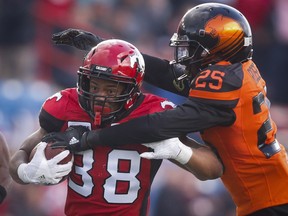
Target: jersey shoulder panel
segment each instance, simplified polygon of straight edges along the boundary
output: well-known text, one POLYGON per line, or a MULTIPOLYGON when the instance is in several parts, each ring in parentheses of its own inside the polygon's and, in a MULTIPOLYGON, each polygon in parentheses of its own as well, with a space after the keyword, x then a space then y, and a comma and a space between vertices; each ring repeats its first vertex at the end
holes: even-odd
POLYGON ((239 93, 242 86, 243 79, 243 75, 242 64, 239 63, 231 65, 214 65, 209 67, 198 74, 192 82, 190 92, 190 97, 209 99, 226 100, 236 99, 239 97, 239 93))
POLYGON ((77 90, 74 88, 68 88, 70 89, 65 89, 58 92, 53 95, 47 99, 46 100, 43 104, 42 109, 43 109, 48 113, 54 117, 58 119, 65 120, 71 112, 83 111, 79 105, 78 103, 78 99, 77 90))
POLYGON ((56 131, 65 130, 71 122, 91 122, 89 115, 81 108, 78 102, 78 96, 76 88, 70 88, 58 92, 53 95, 47 99, 43 104, 39 116, 39 120, 40 126, 48 132, 56 131))

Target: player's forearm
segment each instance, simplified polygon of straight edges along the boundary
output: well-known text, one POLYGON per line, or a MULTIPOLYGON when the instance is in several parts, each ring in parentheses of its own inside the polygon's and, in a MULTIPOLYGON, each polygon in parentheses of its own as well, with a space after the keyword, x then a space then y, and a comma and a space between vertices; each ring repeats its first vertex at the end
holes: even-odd
POLYGON ((205 147, 199 147, 201 148, 193 149, 193 154, 188 163, 184 165, 186 169, 196 176, 199 179, 203 181, 206 180, 215 179, 221 177, 223 173, 223 168, 222 164, 214 154, 212 151, 205 147), (204 161, 203 158, 207 158, 204 161))
POLYGON ((1 173, 0 178, 0 205, 3 202, 7 195, 7 191, 8 191, 12 182, 12 180, 9 174, 9 170, 8 165, 4 167, 2 166, 1 165, 0 171, 0 175, 1 173))
POLYGON ((216 125, 221 125, 232 120, 232 114, 220 110, 215 112, 211 107, 199 106, 192 101, 182 106, 180 106, 174 109, 152 114, 131 120, 121 124, 95 131, 91 131, 87 133, 84 141, 92 148, 98 145, 116 146, 128 144, 138 144, 149 143, 176 137, 180 137, 189 133, 202 130, 205 128, 209 128, 216 125), (219 118, 220 113, 222 116, 226 114, 225 118, 219 118))
POLYGON ((154 128, 158 128, 158 123, 162 124, 158 121, 153 120, 153 122, 157 122, 157 125, 153 123, 151 124, 150 120, 150 116, 144 116, 139 118, 131 120, 122 124, 99 130, 94 130, 84 133, 83 138, 82 136, 81 142, 85 143, 91 148, 95 148, 93 147, 101 145, 108 146, 118 146, 130 144, 139 144, 148 143, 170 138, 175 137, 175 134, 169 134, 166 138, 166 135, 163 136, 160 131, 154 128))
POLYGON ((26 152, 22 150, 18 150, 12 157, 9 164, 9 169, 10 175, 14 181, 20 184, 25 184, 19 177, 17 171, 19 166, 23 163, 27 163, 28 161, 28 156, 26 152))
POLYGON ((206 146, 204 146, 192 138, 188 136, 183 136, 179 138, 181 142, 188 146, 193 150, 193 154, 190 158, 188 162, 184 166, 182 165, 183 169, 184 168, 193 174, 200 180, 204 181, 205 180, 215 179, 221 177, 223 173, 223 166, 221 162, 216 155, 211 149, 210 147, 206 146))
POLYGON ((182 82, 177 85, 175 85, 174 81, 176 76, 177 77, 183 74, 184 72, 178 68, 174 67, 174 66, 169 64, 169 61, 152 56, 145 54, 142 53, 143 56, 145 61, 145 73, 144 80, 149 83, 155 86, 182 96, 188 96, 189 90, 189 84, 187 80, 186 80, 182 82))
POLYGON ((3 134, 1 132, 0 134, 0 150, 1 154, 0 161, 0 203, 2 203, 5 198, 7 194, 7 190, 8 190, 11 184, 11 178, 9 174, 9 166, 10 154, 9 152, 7 143, 5 138, 3 134))
POLYGON ((11 176, 14 181, 20 184, 25 184, 19 177, 17 171, 18 171, 18 167, 23 163, 28 163, 28 161, 30 153, 35 146, 40 142, 42 137, 46 134, 46 131, 44 129, 40 128, 32 134, 24 141, 19 150, 15 152, 12 156, 10 160, 9 167, 9 171, 11 176))
POLYGON ((4 187, 7 191, 8 190, 11 184, 12 179, 11 178, 9 174, 9 163, 10 157, 9 153, 5 151, 1 151, 0 168, 0 185, 4 187), (7 153, 4 153, 5 152, 7 153))

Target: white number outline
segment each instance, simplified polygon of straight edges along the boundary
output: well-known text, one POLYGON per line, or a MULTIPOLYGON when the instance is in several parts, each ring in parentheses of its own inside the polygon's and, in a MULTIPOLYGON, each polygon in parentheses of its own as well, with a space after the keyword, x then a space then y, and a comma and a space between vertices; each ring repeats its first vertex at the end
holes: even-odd
MULTIPOLYGON (((138 152, 133 150, 124 150, 114 149, 108 154, 107 161, 107 172, 111 175, 105 179, 105 182, 103 186, 104 196, 103 198, 109 203, 117 204, 118 203, 125 204, 129 204, 134 202, 138 198, 138 194, 140 189, 140 182, 137 176, 140 171, 140 167, 141 159, 138 152), (117 181, 124 181, 129 182, 129 188, 126 194, 116 194, 117 181), (118 170, 119 160, 130 160, 130 168, 129 172, 119 172, 118 170)), ((93 163, 97 162, 97 157, 95 162, 93 156, 93 150, 87 150, 82 152, 78 152, 77 154, 82 156, 83 166, 79 166, 74 164, 75 169, 75 173, 81 176, 83 183, 82 185, 76 184, 70 177, 68 182, 68 186, 77 193, 82 196, 87 197, 91 195, 96 188, 97 191, 97 185, 94 185, 93 180, 94 176, 92 176, 88 173, 93 167, 93 163)))

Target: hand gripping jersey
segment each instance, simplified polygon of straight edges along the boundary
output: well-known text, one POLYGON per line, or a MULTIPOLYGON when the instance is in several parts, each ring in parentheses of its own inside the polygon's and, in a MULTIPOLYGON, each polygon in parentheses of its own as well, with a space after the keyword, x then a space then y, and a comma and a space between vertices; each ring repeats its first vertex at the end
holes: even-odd
MULTIPOLYGON (((124 145, 119 148, 113 148, 104 146, 96 147, 95 149, 77 153, 74 156, 74 165, 68 181, 68 191, 65 209, 65 213, 72 216, 83 215, 100 216, 105 215, 109 216, 126 215, 147 215, 149 208, 149 195, 152 182, 157 171, 162 161, 141 159, 139 154, 147 150, 147 147, 140 145, 124 145)), ((96 129, 87 113, 82 110, 78 103, 78 97, 76 88, 64 90, 47 99, 43 105, 39 118, 41 127, 49 132, 56 131, 65 131, 68 126, 75 125, 85 125, 93 129, 96 129)), ((139 98, 138 106, 134 108, 130 114, 119 122, 120 123, 139 116, 172 108, 174 104, 159 97, 148 94, 139 98)))
POLYGON ((229 126, 214 127, 204 130, 202 137, 205 142, 214 146, 217 150, 224 164, 224 174, 222 178, 223 182, 232 196, 235 203, 238 207, 237 211, 238 215, 246 215, 257 210, 272 206, 288 203, 288 168, 286 151, 282 145, 277 142, 275 135, 277 130, 275 124, 271 118, 269 111, 269 102, 266 96, 266 89, 264 80, 261 77, 255 64, 251 61, 230 65, 224 62, 217 65, 211 66, 197 76, 193 82, 190 92, 190 97, 211 105, 221 107, 221 109, 233 109, 236 116, 235 122, 229 126))

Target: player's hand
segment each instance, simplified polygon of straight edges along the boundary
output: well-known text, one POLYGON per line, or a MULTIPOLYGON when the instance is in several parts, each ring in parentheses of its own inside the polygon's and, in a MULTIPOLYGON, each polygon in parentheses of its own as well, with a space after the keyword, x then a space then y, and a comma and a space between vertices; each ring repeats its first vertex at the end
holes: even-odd
POLYGON ((86 150, 90 148, 85 142, 81 140, 85 140, 87 139, 82 139, 83 134, 89 130, 87 127, 83 126, 71 126, 64 132, 53 132, 48 134, 42 138, 43 143, 44 142, 54 142, 51 146, 51 148, 65 148, 72 152, 77 152, 86 150))
POLYGON ((142 157, 148 159, 173 159, 177 161, 182 164, 187 164, 190 159, 192 155, 193 152, 191 148, 185 145, 177 138, 173 138, 169 139, 156 142, 144 144, 142 144, 154 150, 153 152, 145 152, 139 155, 142 157))
POLYGON ((40 142, 38 147, 32 160, 28 163, 23 163, 18 167, 17 172, 20 179, 25 183, 30 183, 46 185, 56 184, 60 182, 63 177, 69 174, 72 168, 72 161, 65 164, 57 164, 62 160, 69 154, 68 150, 64 151, 57 155, 53 159, 47 160, 45 156, 44 150, 47 145, 48 144, 44 142, 40 142))
POLYGON ((63 31, 56 33, 52 35, 52 41, 56 44, 67 45, 75 47, 81 50, 86 50, 88 51, 99 43, 104 40, 104 39, 89 32, 83 30, 70 28, 63 31))

